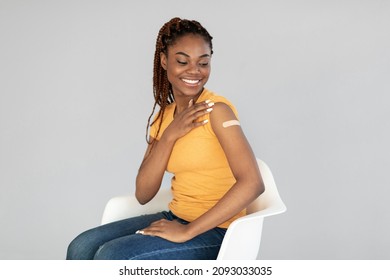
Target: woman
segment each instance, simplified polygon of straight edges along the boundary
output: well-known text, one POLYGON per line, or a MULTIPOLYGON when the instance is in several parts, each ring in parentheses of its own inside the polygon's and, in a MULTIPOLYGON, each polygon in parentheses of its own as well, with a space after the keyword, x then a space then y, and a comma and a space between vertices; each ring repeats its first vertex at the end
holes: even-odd
POLYGON ((245 208, 264 191, 262 179, 253 153, 241 129, 234 106, 226 99, 204 88, 209 78, 212 53, 212 37, 199 22, 174 18, 161 27, 157 40, 154 62, 154 77, 153 82, 155 101, 152 113, 148 121, 148 127, 157 104, 160 109, 151 126, 147 149, 136 179, 136 197, 141 204, 145 204, 153 198, 159 189, 166 170, 174 174, 172 181, 173 199, 169 205, 169 211, 127 219, 98 227, 81 234, 69 245, 67 259, 216 259, 221 244, 227 228, 232 221, 245 214, 245 208))

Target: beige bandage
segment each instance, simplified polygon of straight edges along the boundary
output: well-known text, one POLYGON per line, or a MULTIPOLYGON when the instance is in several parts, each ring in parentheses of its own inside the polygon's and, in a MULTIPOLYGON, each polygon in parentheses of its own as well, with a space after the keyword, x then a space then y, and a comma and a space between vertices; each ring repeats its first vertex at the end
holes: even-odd
POLYGON ((228 120, 230 121, 223 122, 222 126, 225 128, 235 125, 236 125, 240 126, 240 122, 237 120, 228 120))

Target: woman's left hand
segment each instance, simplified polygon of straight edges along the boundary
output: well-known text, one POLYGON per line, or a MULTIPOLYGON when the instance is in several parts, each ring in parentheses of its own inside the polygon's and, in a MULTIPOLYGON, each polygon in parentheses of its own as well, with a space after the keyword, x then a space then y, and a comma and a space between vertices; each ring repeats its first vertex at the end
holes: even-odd
POLYGON ((137 232, 137 233, 145 235, 153 236, 157 236, 162 238, 173 242, 180 243, 185 242, 191 239, 188 233, 188 226, 180 223, 176 221, 171 221, 164 219, 162 219, 152 223, 148 227, 137 232))

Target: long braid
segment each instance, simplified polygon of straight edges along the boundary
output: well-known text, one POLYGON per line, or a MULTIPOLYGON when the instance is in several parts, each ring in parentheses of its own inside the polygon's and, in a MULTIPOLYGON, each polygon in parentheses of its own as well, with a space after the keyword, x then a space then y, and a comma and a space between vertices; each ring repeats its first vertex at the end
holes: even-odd
POLYGON ((212 37, 204 27, 198 22, 194 20, 188 20, 175 17, 163 25, 159 31, 156 42, 156 47, 154 56, 153 79, 153 92, 155 101, 153 107, 152 112, 149 117, 146 129, 146 140, 148 144, 152 144, 148 137, 149 127, 159 120, 159 126, 156 135, 153 135, 154 140, 159 136, 160 130, 166 107, 170 104, 174 102, 174 97, 171 85, 168 80, 166 70, 161 65, 161 61, 160 57, 161 53, 168 55, 168 47, 172 45, 181 37, 188 34, 194 34, 202 36, 210 45, 211 53, 213 53, 212 46, 212 37), (153 116, 157 105, 159 105, 160 109, 154 121, 151 123, 152 116, 153 116))

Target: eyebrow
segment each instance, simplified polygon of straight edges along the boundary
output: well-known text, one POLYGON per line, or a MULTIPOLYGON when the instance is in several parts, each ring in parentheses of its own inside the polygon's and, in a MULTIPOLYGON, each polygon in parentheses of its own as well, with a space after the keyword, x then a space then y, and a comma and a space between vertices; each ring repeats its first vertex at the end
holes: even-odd
MULTIPOLYGON (((176 55, 182 55, 187 57, 191 57, 189 55, 183 52, 177 52, 176 55)), ((210 56, 209 54, 204 54, 200 56, 198 57, 200 58, 207 57, 211 57, 210 56)))

